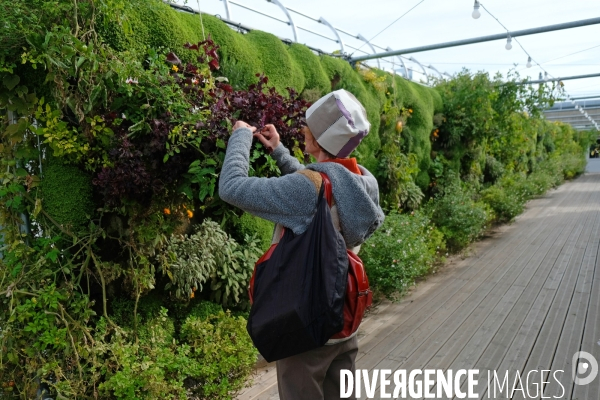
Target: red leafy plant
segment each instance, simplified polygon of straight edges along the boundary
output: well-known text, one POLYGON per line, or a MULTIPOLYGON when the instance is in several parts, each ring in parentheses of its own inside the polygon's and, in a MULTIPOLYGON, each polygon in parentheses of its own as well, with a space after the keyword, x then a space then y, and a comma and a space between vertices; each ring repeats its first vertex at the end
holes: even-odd
MULTIPOLYGON (((133 121, 116 119, 125 109, 112 110, 103 117, 111 126, 115 133, 111 146, 107 151, 111 163, 95 173, 94 183, 108 205, 117 206, 132 200, 148 206, 158 196, 162 196, 155 203, 172 203, 174 199, 169 198, 183 193, 202 202, 213 197, 216 181, 222 162, 227 140, 231 132, 231 127, 236 120, 243 120, 260 129, 266 124, 273 124, 281 135, 281 140, 286 147, 304 152, 304 142, 301 130, 303 123, 302 118, 309 104, 301 99, 294 89, 288 88, 287 98, 280 94, 272 87, 268 87, 268 77, 257 73, 257 83, 250 85, 247 90, 233 90, 226 79, 213 77, 213 72, 219 69, 218 47, 210 37, 203 42, 183 45, 186 49, 197 52, 196 62, 184 62, 173 52, 166 54, 166 61, 170 66, 168 76, 163 76, 165 90, 177 90, 187 106, 183 110, 162 110, 160 114, 149 116, 146 121, 136 122, 136 126, 145 125, 145 129, 132 134, 133 121), (200 177, 191 170, 205 174, 200 177)), ((267 157, 253 157, 253 164, 265 164, 267 157)), ((144 92, 144 85, 141 81, 132 89, 144 92)), ((261 165, 253 165, 253 169, 260 175, 261 165)), ((123 107, 132 107, 125 102, 123 107)))

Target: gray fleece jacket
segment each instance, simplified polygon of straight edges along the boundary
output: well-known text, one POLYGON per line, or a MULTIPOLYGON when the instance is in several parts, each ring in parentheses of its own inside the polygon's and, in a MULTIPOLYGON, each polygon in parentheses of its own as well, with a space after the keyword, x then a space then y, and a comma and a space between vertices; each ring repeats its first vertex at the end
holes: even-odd
POLYGON ((378 183, 369 171, 359 165, 362 176, 353 173, 338 163, 317 163, 304 166, 281 144, 271 153, 282 173, 282 177, 262 178, 248 176, 249 158, 253 135, 248 128, 240 128, 233 132, 229 141, 224 162, 219 181, 219 195, 225 201, 251 214, 282 225, 290 229, 296 234, 302 234, 307 228, 315 214, 318 197, 313 184, 305 175, 293 173, 304 168, 327 174, 332 184, 332 193, 337 206, 340 222, 341 232, 349 248, 362 244, 383 223, 384 215, 379 203, 378 183))

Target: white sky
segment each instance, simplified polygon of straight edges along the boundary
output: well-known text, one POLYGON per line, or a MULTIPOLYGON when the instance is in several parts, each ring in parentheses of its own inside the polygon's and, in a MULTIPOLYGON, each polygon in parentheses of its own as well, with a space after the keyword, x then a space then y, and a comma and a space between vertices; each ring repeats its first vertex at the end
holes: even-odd
MULTIPOLYGON (((476 20, 471 17, 473 0, 424 0, 421 4, 374 39, 372 43, 385 48, 402 49, 506 32, 484 9, 480 7, 481 17, 476 20)), ((527 36, 517 38, 533 58, 555 77, 600 73, 600 24, 585 27, 527 36), (594 46, 598 47, 576 54, 571 54, 594 46)), ((335 27, 370 39, 390 23, 422 0, 305 0, 301 1, 279 0, 286 6, 315 18, 323 17, 335 27)), ((511 51, 505 49, 506 40, 495 41, 412 54, 423 65, 432 65, 440 71, 452 74, 465 67, 473 71, 480 70, 505 73, 516 64, 520 75, 537 79, 540 71, 537 65, 526 69, 527 56, 514 40, 511 51)), ((600 17, 600 0, 486 0, 481 3, 489 10, 511 31, 600 17)), ((291 27, 230 3, 231 19, 253 28, 269 32, 283 38, 293 39, 291 27)), ((600 95, 600 77, 565 81, 565 88, 572 97, 600 95)), ((299 29, 297 41, 330 52, 340 49, 338 44, 299 29)), ((276 5, 265 0, 232 0, 283 20, 288 19, 276 5)), ((222 0, 187 0, 187 6, 225 17, 225 8, 222 0)), ((291 12, 295 24, 333 38, 333 33, 323 25, 291 12)), ((365 43, 341 33, 342 40, 348 45, 359 47, 365 43)), ((420 71, 418 66, 407 61, 407 67, 420 71)), ((361 55, 365 53, 347 48, 346 52, 361 55)), ((361 50, 372 52, 365 44, 361 50)), ((391 67, 390 63, 382 62, 381 66, 391 67)), ((417 80, 421 77, 416 73, 413 77, 417 80)), ((376 65, 376 61, 369 61, 370 65, 376 65)), ((185 0, 178 0, 179 5, 185 0)))

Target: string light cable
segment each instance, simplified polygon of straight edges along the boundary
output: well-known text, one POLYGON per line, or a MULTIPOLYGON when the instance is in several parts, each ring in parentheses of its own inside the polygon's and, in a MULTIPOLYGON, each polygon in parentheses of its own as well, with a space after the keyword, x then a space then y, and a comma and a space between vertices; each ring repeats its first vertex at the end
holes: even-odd
MULTIPOLYGON (((370 42, 386 30, 397 22, 402 18, 413 10, 425 1, 426 0, 421 0, 420 2, 415 5, 395 20, 379 32, 368 41, 369 42, 370 42)), ((357 50, 359 50, 368 42, 364 42, 357 50)))
MULTIPOLYGON (((511 40, 514 40, 528 57, 527 66, 528 69, 533 61, 544 73, 544 78, 542 78, 540 72, 540 80, 548 81, 549 77, 556 81, 557 78, 548 72, 540 63, 533 59, 516 37, 511 37, 509 29, 479 1, 475 1, 475 8, 473 18, 477 19, 479 16, 475 17, 475 11, 480 7, 484 9, 489 15, 497 21, 499 25, 503 27, 507 32, 507 42, 506 46, 507 50, 511 50, 511 40)), ((595 48, 600 47, 599 45, 563 56, 544 62, 545 63, 562 58, 595 48)), ((558 87, 563 90, 567 99, 571 98, 564 88, 564 84, 559 81, 558 87)), ((575 101, 571 100, 577 110, 578 107, 583 114, 584 111, 580 106, 576 105, 575 101)), ((590 120, 595 127, 597 124, 590 116, 590 120)))

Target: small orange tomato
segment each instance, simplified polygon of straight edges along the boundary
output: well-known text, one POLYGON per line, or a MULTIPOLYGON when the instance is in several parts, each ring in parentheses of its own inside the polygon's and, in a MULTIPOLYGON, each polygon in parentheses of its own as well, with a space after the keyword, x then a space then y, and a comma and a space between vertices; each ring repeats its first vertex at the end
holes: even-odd
POLYGON ((412 114, 414 112, 412 111, 414 110, 410 109, 407 111, 412 114))
POLYGON ((195 297, 195 293, 193 291, 190 295, 190 298, 194 298, 195 297))
POLYGON ((191 210, 187 210, 187 213, 189 219, 190 217, 190 220, 193 216, 193 212, 191 210))
POLYGON ((169 208, 165 208, 163 211, 165 215, 170 215, 171 213, 170 209, 169 208))
POLYGON ((396 132, 400 133, 403 129, 403 122, 401 121, 397 121, 395 128, 396 132))

